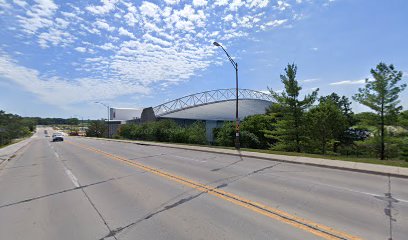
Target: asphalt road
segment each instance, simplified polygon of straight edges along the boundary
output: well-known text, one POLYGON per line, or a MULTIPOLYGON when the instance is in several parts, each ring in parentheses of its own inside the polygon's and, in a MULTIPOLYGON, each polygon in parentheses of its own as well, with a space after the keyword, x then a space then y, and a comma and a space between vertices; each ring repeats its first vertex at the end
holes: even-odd
POLYGON ((408 239, 408 179, 404 179, 338 170, 217 154, 125 143, 112 142, 72 137, 66 137, 64 142, 51 142, 40 129, 36 137, 7 163, 0 166, 0 239, 301 239, 408 239))

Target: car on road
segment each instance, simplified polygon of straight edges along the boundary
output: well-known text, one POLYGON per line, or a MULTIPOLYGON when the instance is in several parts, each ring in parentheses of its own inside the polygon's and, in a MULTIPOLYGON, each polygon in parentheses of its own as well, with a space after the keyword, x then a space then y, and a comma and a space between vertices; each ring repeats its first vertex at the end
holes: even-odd
POLYGON ((52 140, 53 142, 60 141, 64 141, 64 139, 62 133, 54 133, 52 136, 52 140))

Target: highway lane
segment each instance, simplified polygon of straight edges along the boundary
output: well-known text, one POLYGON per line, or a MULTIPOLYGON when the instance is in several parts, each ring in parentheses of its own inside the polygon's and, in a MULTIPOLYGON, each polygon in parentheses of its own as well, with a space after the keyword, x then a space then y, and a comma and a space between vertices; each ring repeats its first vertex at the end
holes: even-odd
POLYGON ((39 132, 39 136, 6 165, 0 168, 0 239, 239 239, 340 239, 334 236, 359 237, 365 239, 405 239, 408 234, 408 200, 407 179, 402 179, 307 166, 193 151, 69 137, 66 142, 52 143, 39 132), (235 195, 241 200, 261 203, 273 211, 281 211, 301 223, 288 222, 260 209, 230 198, 235 195), (327 232, 338 233, 331 236, 317 233, 301 224, 310 222, 318 223, 320 228, 331 227, 327 232), (189 180, 189 184, 178 180, 174 176, 189 180), (194 186, 191 182, 204 185, 194 186), (212 188, 204 190, 202 186, 212 188), (169 173, 171 177, 162 174, 169 173))

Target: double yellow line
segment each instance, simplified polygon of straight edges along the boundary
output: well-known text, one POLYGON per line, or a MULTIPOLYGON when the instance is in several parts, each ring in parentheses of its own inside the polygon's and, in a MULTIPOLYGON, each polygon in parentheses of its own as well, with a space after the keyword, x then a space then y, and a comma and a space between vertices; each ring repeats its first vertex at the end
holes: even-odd
POLYGON ((341 231, 336 230, 330 227, 307 220, 288 213, 281 210, 264 205, 260 203, 249 200, 229 192, 224 191, 217 188, 194 181, 183 177, 150 167, 128 159, 91 147, 81 144, 68 141, 68 143, 91 151, 108 157, 115 160, 120 161, 143 170, 190 187, 199 191, 207 193, 250 210, 271 218, 288 224, 328 240, 336 240, 341 239, 346 240, 357 240, 361 238, 349 234, 341 231))

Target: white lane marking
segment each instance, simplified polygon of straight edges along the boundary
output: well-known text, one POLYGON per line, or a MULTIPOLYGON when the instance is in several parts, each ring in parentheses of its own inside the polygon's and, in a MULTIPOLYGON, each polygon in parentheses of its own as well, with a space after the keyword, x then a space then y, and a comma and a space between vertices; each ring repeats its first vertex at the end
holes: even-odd
MULTIPOLYGON (((79 181, 78 180, 74 174, 68 169, 66 167, 63 163, 62 165, 64 169, 66 174, 71 181, 75 186, 76 187, 80 187, 79 181)), ((60 157, 58 153, 54 150, 54 154, 59 161, 59 159, 60 157)))
POLYGON ((177 158, 179 158, 184 159, 197 162, 208 162, 204 160, 199 160, 192 158, 185 157, 176 155, 169 155, 177 158))
MULTIPOLYGON (((360 191, 343 187, 336 186, 328 184, 320 183, 316 183, 319 185, 327 186, 333 188, 335 188, 347 191, 363 194, 372 196, 377 197, 384 197, 384 196, 368 192, 360 191)), ((393 198, 396 200, 400 202, 408 203, 408 200, 396 198, 393 198)))
POLYGON ((73 183, 75 186, 76 187, 80 187, 80 185, 77 178, 75 176, 70 170, 64 167, 65 168, 65 172, 69 178, 73 183))

